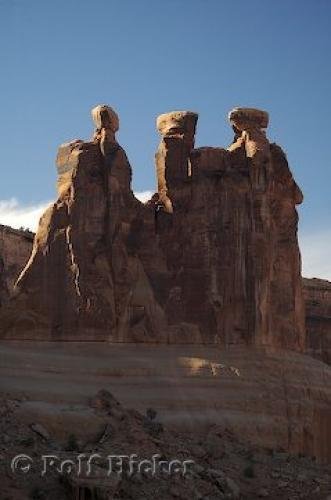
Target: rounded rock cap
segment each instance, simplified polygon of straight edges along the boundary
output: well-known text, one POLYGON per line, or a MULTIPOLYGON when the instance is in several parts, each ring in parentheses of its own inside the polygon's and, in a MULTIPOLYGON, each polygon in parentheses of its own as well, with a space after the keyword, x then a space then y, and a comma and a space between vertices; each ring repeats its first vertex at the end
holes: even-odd
POLYGON ((239 108, 235 108, 229 112, 228 117, 231 124, 235 126, 238 130, 242 131, 251 128, 257 128, 264 129, 268 127, 269 119, 269 114, 265 111, 253 108, 247 108, 241 107, 239 108))
POLYGON ((178 133, 192 132, 194 133, 198 117, 197 113, 190 111, 174 111, 159 115, 156 122, 157 128, 162 135, 166 135, 177 132, 178 133))
POLYGON ((119 118, 117 114, 114 109, 107 105, 98 105, 93 108, 91 112, 92 118, 97 129, 106 128, 110 129, 114 132, 119 131, 119 118))

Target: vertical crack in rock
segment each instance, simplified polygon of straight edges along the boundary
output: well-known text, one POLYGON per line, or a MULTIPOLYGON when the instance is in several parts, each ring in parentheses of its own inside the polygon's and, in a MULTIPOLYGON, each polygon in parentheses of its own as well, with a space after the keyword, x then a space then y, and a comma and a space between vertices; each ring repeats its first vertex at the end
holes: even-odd
POLYGON ((81 293, 79 283, 79 275, 80 273, 78 264, 76 262, 74 253, 73 249, 73 245, 70 239, 71 227, 72 226, 68 226, 66 229, 66 239, 68 247, 69 255, 70 255, 71 267, 74 277, 75 288, 78 296, 81 297, 81 293))

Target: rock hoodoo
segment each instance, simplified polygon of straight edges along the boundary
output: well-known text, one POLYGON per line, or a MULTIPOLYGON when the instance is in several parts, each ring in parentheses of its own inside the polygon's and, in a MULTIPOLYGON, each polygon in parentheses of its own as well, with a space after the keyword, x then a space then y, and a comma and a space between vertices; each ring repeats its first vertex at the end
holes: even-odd
MULTIPOLYGON (((232 111, 229 117, 236 133, 234 142, 227 150, 220 148, 204 148, 192 149, 196 116, 191 113, 177 113, 160 116, 157 127, 165 134, 157 154, 157 166, 160 200, 165 209, 157 213, 159 247, 166 257, 169 287, 162 301, 165 305, 168 322, 177 324, 179 319, 192 331, 197 326, 201 341, 224 344, 252 343, 256 345, 272 345, 300 349, 304 347, 304 313, 300 274, 300 257, 297 240, 297 214, 295 206, 302 201, 302 195, 290 172, 285 155, 277 145, 268 143, 264 130, 268 123, 268 114, 262 111, 240 108, 232 111), (163 198, 165 192, 169 193, 168 199, 163 198), (190 148, 185 150, 186 143, 190 148)), ((143 264, 148 268, 148 261, 143 264)))
POLYGON ((143 268, 133 247, 131 227, 138 227, 136 221, 143 206, 134 197, 130 187, 131 169, 124 151, 116 141, 115 133, 119 126, 117 114, 108 106, 97 106, 92 112, 96 127, 92 142, 75 141, 60 146, 57 158, 58 180, 58 199, 42 216, 35 238, 31 258, 16 282, 15 297, 3 312, 2 333, 12 338, 31 338, 69 340, 107 340, 122 341, 129 340, 128 333, 134 334, 136 318, 142 314, 148 323, 148 334, 155 336, 162 323, 164 313, 155 300, 143 268))
POLYGON ((195 130, 198 117, 196 113, 185 111, 178 111, 161 115, 157 118, 157 128, 162 136, 162 139, 155 157, 158 185, 158 191, 159 201, 163 206, 164 211, 168 213, 173 213, 173 205, 171 199, 172 191, 176 192, 176 186, 187 179, 191 175, 190 164, 190 154, 194 147, 195 130))
POLYGON ((1 337, 70 340, 97 340, 151 342, 267 345, 303 351, 305 344, 304 310, 297 231, 296 205, 302 202, 302 195, 292 176, 285 155, 279 146, 269 143, 265 131, 269 121, 267 112, 246 108, 236 108, 228 115, 236 136, 229 149, 205 147, 193 148, 198 114, 187 111, 178 111, 161 115, 156 123, 162 137, 156 156, 158 192, 144 205, 134 197, 131 188, 131 169, 124 151, 115 139, 120 120, 113 109, 104 105, 91 110, 96 129, 91 142, 75 141, 60 146, 57 158, 58 178, 58 199, 41 218, 30 259, 17 281, 14 297, 1 311, 1 337))

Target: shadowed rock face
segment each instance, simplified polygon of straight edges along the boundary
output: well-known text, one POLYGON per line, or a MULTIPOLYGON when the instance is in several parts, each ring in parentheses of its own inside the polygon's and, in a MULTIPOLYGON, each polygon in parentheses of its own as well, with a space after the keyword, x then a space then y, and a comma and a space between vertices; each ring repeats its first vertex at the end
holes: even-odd
MULTIPOLYGON (((165 209, 157 213, 157 239, 167 262, 168 284, 163 296, 168 322, 175 324, 180 320, 191 327, 197 325, 202 341, 227 345, 238 344, 272 345, 301 350, 304 346, 304 313, 300 274, 300 257, 297 240, 297 214, 295 206, 302 201, 302 195, 290 172, 285 155, 277 145, 269 143, 262 128, 267 126, 268 116, 265 112, 243 108, 230 112, 230 120, 236 132, 234 143, 227 149, 215 148, 192 149, 188 157, 185 153, 185 146, 192 143, 191 127, 168 128, 164 133, 157 155, 157 170, 159 181, 159 198, 165 209), (167 185, 167 198, 164 202, 164 177, 167 185)), ((162 123, 171 122, 174 114, 162 115, 162 123)), ((196 120, 195 116, 182 113, 183 120, 196 120)), ((148 268, 148 260, 143 264, 148 268)))
POLYGON ((58 153, 58 200, 42 216, 30 260, 18 279, 14 298, 1 312, 1 333, 3 337, 72 340, 99 340, 152 342, 240 344, 268 345, 300 350, 305 347, 304 312, 300 271, 300 257, 297 240, 297 218, 296 205, 302 201, 302 195, 290 172, 285 155, 277 145, 269 143, 264 130, 269 122, 267 113, 247 108, 235 109, 228 115, 235 132, 234 143, 228 148, 193 148, 197 116, 194 112, 180 111, 161 115, 156 123, 162 138, 156 156, 158 192, 145 206, 135 198, 131 189, 131 169, 124 151, 117 142, 115 134, 119 127, 118 115, 109 106, 98 106, 91 112, 97 129, 91 142, 75 141, 61 146, 58 153))
POLYGON ((31 253, 33 238, 34 234, 27 230, 17 230, 7 226, 0 225, 0 306, 4 306, 8 302, 12 288, 20 272, 28 260, 31 253))
POLYGON ((303 279, 304 289, 304 294, 306 309, 307 346, 307 352, 313 356, 318 358, 331 365, 331 282, 324 280, 314 278, 314 279, 303 279))

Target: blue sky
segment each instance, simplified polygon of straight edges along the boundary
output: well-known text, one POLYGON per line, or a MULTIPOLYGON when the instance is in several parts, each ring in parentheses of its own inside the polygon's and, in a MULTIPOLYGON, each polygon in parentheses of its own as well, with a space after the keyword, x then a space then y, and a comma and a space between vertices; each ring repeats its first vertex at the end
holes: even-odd
POLYGON ((54 162, 58 145, 70 139, 90 137, 93 129, 89 110, 98 103, 108 103, 118 111, 120 118, 119 141, 126 150, 133 168, 133 186, 136 191, 154 190, 155 184, 153 157, 159 140, 155 127, 155 119, 158 114, 175 109, 190 109, 199 113, 196 145, 226 146, 233 138, 226 118, 227 112, 235 106, 253 106, 268 110, 270 114, 269 138, 285 148, 293 172, 305 195, 304 205, 300 209, 300 234, 305 247, 304 258, 310 251, 319 262, 310 273, 331 273, 325 250, 331 246, 330 187, 331 183, 329 122, 331 114, 331 38, 330 34, 331 4, 330 0, 222 0, 130 0, 65 0, 50 1, 0 0, 0 59, 1 63, 0 98, 1 119, 0 124, 1 152, 0 222, 5 222, 6 207, 16 205, 17 210, 33 209, 55 197, 56 172, 54 162))

